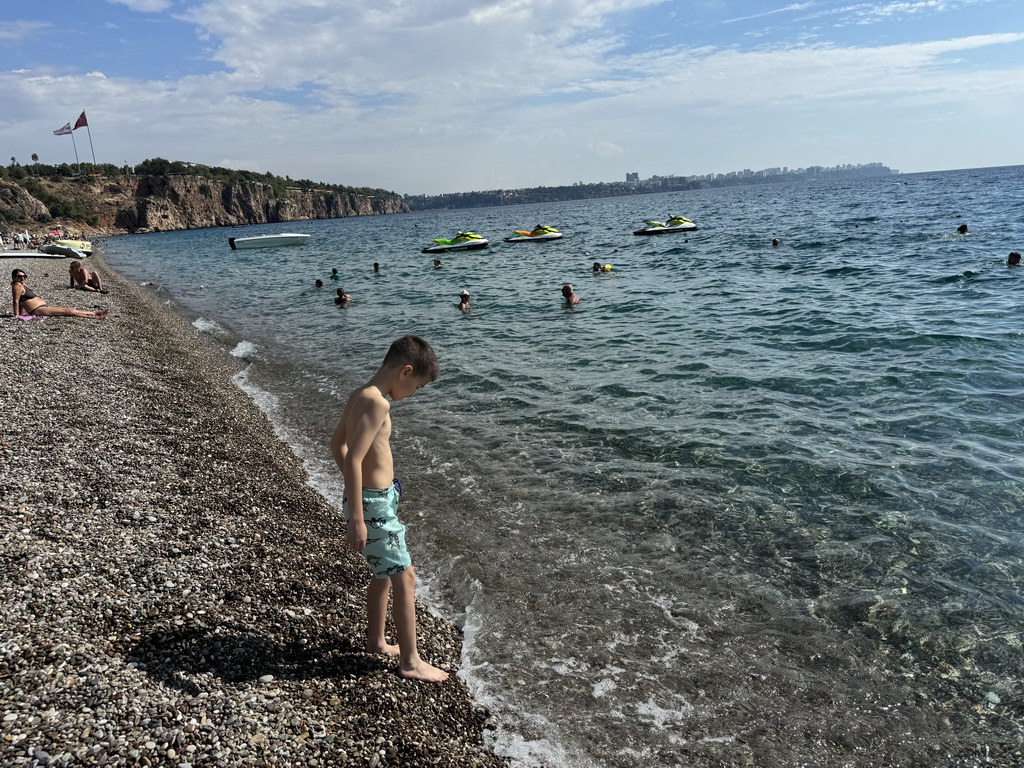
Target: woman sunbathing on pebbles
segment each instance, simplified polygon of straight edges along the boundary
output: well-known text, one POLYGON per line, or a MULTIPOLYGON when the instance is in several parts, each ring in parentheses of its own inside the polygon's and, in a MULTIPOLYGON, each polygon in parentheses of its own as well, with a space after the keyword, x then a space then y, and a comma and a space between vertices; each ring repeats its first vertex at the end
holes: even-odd
POLYGON ((45 317, 52 316, 78 317, 92 319, 106 319, 108 312, 104 308, 93 311, 76 309, 67 307, 58 307, 48 306, 46 301, 27 288, 25 284, 27 276, 21 269, 14 269, 12 273, 12 290, 13 312, 15 317, 20 315, 45 317))

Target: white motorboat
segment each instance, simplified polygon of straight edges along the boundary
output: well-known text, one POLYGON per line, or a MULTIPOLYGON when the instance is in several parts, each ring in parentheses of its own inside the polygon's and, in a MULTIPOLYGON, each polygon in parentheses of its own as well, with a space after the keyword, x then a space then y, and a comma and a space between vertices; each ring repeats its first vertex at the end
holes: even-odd
POLYGON ((305 244, 310 238, 310 234, 284 233, 246 237, 232 237, 228 239, 231 249, 244 249, 274 247, 305 244))

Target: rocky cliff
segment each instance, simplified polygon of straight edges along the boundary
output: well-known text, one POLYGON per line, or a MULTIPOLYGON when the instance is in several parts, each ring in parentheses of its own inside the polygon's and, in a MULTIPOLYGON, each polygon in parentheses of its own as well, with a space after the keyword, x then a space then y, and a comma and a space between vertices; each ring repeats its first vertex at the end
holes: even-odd
POLYGON ((27 190, 17 184, 4 182, 0 182, 0 209, 9 213, 11 219, 18 222, 23 221, 37 221, 49 214, 47 207, 40 201, 29 194, 27 190))
POLYGON ((0 207, 19 214, 19 218, 36 221, 47 212, 65 226, 90 236, 149 232, 408 212, 408 206, 399 194, 379 197, 329 190, 306 190, 291 188, 276 193, 273 185, 256 182, 227 183, 199 176, 172 175, 157 177, 98 178, 57 182, 41 179, 32 188, 37 198, 17 184, 0 183, 0 207), (90 224, 54 214, 52 200, 74 201, 76 210, 90 210, 95 222, 90 224))

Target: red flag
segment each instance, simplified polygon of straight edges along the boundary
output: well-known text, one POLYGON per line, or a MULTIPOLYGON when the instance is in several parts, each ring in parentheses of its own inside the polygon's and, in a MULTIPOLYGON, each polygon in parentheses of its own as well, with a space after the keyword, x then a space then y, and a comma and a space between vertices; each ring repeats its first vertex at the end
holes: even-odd
POLYGON ((86 115, 85 111, 83 111, 74 126, 74 130, 79 128, 88 126, 86 115))
POLYGON ((63 135, 71 134, 73 130, 69 121, 65 126, 58 130, 53 131, 53 134, 58 136, 63 135))

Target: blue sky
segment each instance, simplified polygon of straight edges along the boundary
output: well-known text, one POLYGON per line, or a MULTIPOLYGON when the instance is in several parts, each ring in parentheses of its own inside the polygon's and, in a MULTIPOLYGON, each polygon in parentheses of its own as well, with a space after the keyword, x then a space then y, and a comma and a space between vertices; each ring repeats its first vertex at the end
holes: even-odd
MULTIPOLYGON (((382 187, 405 193, 433 193, 624 179, 625 173, 690 175, 753 168, 883 162, 905 172, 1024 163, 1024 3, 1019 0, 811 0, 792 2, 765 0, 376 0, 51 0, 7 5, 0 21, 0 157, 58 163, 74 161, 70 138, 51 134, 86 108, 98 161, 124 164, 158 156, 336 183, 382 187)), ((88 158, 88 137, 75 132, 80 156, 88 158)))

